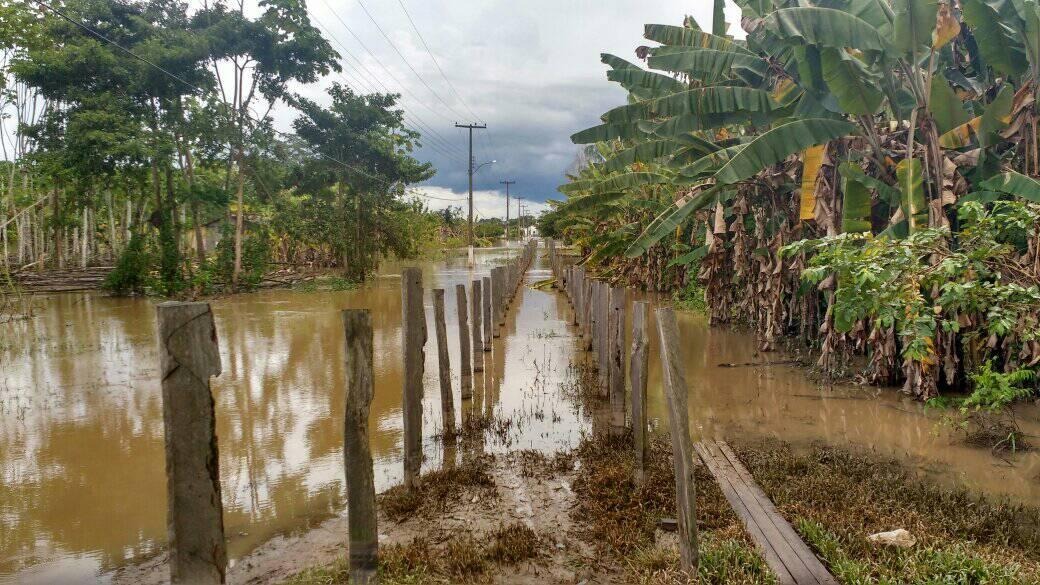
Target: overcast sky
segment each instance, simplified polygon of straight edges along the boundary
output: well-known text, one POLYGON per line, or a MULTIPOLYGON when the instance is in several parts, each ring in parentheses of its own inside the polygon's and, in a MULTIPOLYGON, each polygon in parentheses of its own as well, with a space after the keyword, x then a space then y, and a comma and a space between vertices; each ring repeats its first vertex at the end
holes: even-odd
MULTIPOLYGON (((624 91, 605 79, 606 67, 598 61, 601 51, 635 61, 634 48, 647 43, 642 37, 643 23, 681 24, 684 15, 691 14, 705 27, 710 27, 712 4, 709 0, 640 2, 629 0, 482 0, 307 0, 313 18, 343 56, 344 76, 334 75, 300 92, 317 99, 331 81, 347 82, 361 91, 386 88, 403 94, 402 104, 410 125, 423 133, 425 145, 416 155, 435 164, 437 175, 421 188, 433 208, 464 204, 454 200, 466 195, 466 132, 453 127, 454 122, 486 122, 488 131, 474 130, 474 156, 478 163, 497 159, 495 164, 483 166, 475 178, 475 205, 479 216, 504 215, 504 178, 517 181, 510 190, 535 203, 561 197, 556 191, 578 148, 569 141, 570 134, 598 123, 599 114, 624 101, 624 91), (444 79, 409 23, 402 2, 451 85, 444 79), (393 43, 387 41, 362 9, 362 3, 393 43)), ((739 8, 729 6, 728 21, 739 22, 739 8)), ((544 206, 533 203, 530 209, 535 213, 544 206)))

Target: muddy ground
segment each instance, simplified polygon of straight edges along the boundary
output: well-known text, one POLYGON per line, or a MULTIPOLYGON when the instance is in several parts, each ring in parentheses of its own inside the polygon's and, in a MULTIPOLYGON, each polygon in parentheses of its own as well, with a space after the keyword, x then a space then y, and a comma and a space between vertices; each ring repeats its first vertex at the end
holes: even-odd
MULTIPOLYGON (((575 501, 573 467, 549 467, 540 455, 529 452, 517 452, 498 457, 485 456, 479 466, 488 474, 479 481, 452 481, 442 497, 434 496, 424 502, 406 519, 392 520, 386 511, 387 501, 381 497, 380 532, 379 539, 382 547, 395 545, 406 546, 420 538, 435 549, 467 535, 473 536, 477 544, 495 532, 518 524, 530 528, 538 537, 538 549, 535 557, 511 564, 507 573, 493 575, 488 571, 467 575, 482 582, 527 584, 544 583, 622 583, 610 576, 618 568, 603 562, 593 546, 581 538, 570 513, 575 501)), ((233 584, 276 585, 309 568, 334 564, 343 557, 348 542, 346 516, 341 516, 326 521, 318 527, 302 534, 275 538, 245 557, 237 560, 228 572, 228 582, 233 584)), ((169 582, 165 554, 142 564, 123 568, 112 574, 114 584, 161 585, 169 582)), ((476 464, 462 463, 463 469, 476 464)), ((395 518, 402 512, 395 510, 395 518)))

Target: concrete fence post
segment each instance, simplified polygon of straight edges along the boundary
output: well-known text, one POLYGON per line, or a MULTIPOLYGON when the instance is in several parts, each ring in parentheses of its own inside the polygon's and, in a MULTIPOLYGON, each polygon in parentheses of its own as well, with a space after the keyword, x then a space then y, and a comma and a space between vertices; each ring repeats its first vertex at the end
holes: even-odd
POLYGON ((171 582, 175 584, 209 585, 225 583, 227 553, 224 534, 214 402, 210 387, 210 377, 222 373, 215 327, 210 306, 206 303, 166 302, 157 306, 167 481, 167 524, 169 538, 169 561, 171 582))

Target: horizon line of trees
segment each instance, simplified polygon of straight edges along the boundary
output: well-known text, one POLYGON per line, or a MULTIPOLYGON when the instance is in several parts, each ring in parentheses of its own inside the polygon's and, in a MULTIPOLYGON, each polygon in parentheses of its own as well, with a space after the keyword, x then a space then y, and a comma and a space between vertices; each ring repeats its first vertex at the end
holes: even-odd
POLYGON ((111 286, 119 292, 142 292, 146 287, 163 295, 196 294, 218 285, 234 290, 255 285, 268 263, 280 262, 341 269, 346 277, 361 281, 375 269, 380 255, 414 256, 438 220, 406 187, 432 177, 435 169, 411 156, 421 137, 405 126, 398 94, 360 94, 335 82, 328 88, 326 106, 293 91, 340 70, 339 55, 310 21, 304 0, 261 0, 257 16, 247 14, 243 2, 209 1, 189 12, 187 3, 156 0, 67 0, 54 6, 95 33, 26 2, 0 5, 0 208, 0 261, 5 271, 115 263, 111 286), (275 130, 271 115, 274 108, 287 106, 298 112, 289 134, 275 130), (209 249, 207 228, 222 233, 215 249, 209 249))

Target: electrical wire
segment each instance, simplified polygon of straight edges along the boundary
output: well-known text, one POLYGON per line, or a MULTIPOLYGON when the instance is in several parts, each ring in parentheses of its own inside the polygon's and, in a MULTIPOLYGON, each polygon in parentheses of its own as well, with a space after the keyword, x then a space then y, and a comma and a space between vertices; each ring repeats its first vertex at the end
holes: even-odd
POLYGON ((361 0, 355 0, 387 42, 402 60, 405 64, 427 89, 450 111, 460 118, 465 117, 460 114, 435 90, 426 81, 419 72, 415 69, 404 55, 371 14, 361 0))

